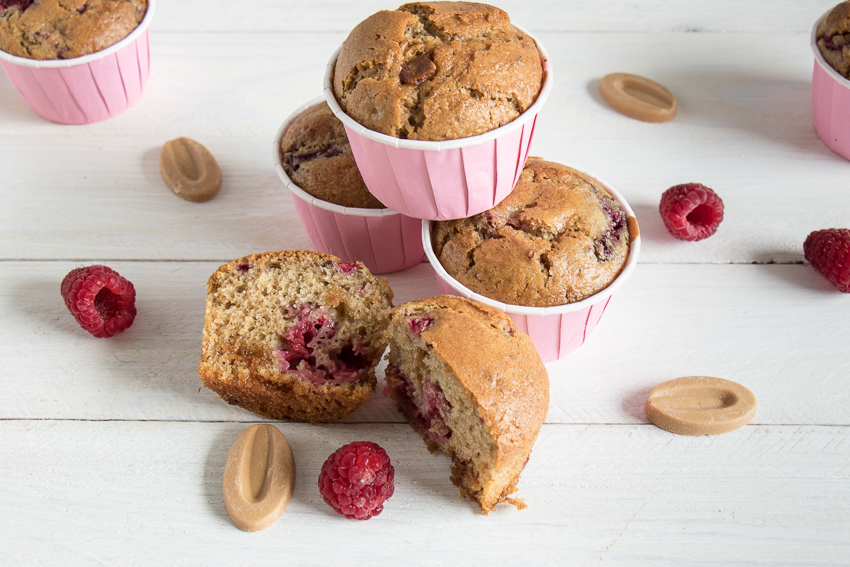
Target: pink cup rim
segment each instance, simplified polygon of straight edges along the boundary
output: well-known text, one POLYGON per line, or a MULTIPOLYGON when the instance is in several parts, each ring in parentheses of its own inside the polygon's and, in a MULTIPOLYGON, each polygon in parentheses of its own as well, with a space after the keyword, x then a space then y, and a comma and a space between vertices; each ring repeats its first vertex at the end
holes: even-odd
POLYGON ((547 51, 535 37, 520 26, 513 24, 516 29, 534 40, 541 57, 544 74, 543 84, 535 102, 523 113, 512 122, 480 135, 460 139, 441 141, 407 140, 398 138, 374 131, 366 128, 347 115, 340 107, 333 93, 333 87, 331 79, 334 66, 342 45, 334 51, 326 66, 324 78, 324 96, 335 115, 343 122, 345 126, 363 137, 392 147, 416 150, 439 151, 480 145, 502 136, 522 126, 538 114, 549 95, 553 85, 552 65, 547 51))
POLYGON ((148 0, 147 9, 142 21, 125 38, 106 48, 97 52, 79 57, 68 59, 38 60, 16 56, 0 50, 0 59, 16 65, 32 68, 66 68, 84 64, 101 59, 118 51, 135 41, 138 37, 146 31, 149 26, 155 10, 156 0, 148 0))
MULTIPOLYGON (((622 270, 611 284, 590 297, 580 301, 557 306, 545 307, 533 307, 509 304, 497 301, 474 292, 459 282, 446 271, 436 257, 432 247, 431 234, 431 223, 435 221, 423 220, 422 229, 423 247, 429 262, 439 277, 462 296, 476 300, 510 314, 542 317, 567 313, 586 309, 594 304, 607 299, 625 282, 634 270, 637 263, 641 245, 641 234, 630 243, 629 255, 622 270)), ((564 164, 590 177, 601 184, 617 201, 621 205, 628 215, 636 218, 632 209, 623 196, 609 184, 600 178, 572 165, 564 164)))
POLYGON ((815 23, 810 34, 810 43, 816 62, 819 66, 824 71, 834 80, 846 88, 850 89, 850 80, 839 73, 825 60, 817 44, 817 30, 822 21, 828 16, 832 9, 828 9, 815 23))
POLYGON ((305 110, 310 107, 325 101, 324 97, 317 97, 294 111, 282 124, 277 131, 273 144, 273 160, 276 171, 285 185, 295 196, 308 203, 321 209, 335 213, 348 216, 373 217, 382 217, 396 215, 402 214, 390 208, 366 208, 346 207, 320 199, 309 194, 292 181, 283 168, 279 149, 281 140, 285 132, 294 119, 305 110))

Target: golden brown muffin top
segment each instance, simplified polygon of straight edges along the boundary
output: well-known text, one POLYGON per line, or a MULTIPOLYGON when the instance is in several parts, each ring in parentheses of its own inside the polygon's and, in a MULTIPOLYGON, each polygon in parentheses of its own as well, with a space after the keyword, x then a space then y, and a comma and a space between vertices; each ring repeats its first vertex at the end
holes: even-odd
POLYGON ((481 295, 508 304, 538 307, 562 305, 582 300, 607 287, 621 271, 628 256, 630 244, 629 221, 623 208, 595 179, 564 165, 530 157, 511 194, 492 209, 468 218, 435 223, 433 235, 435 254, 446 271, 466 287, 481 295))
POLYGON ((79 57, 100 51, 123 39, 138 26, 147 11, 147 0, 7 0, 0 3, 0 50, 16 56, 39 60, 66 59, 79 57))
POLYGON ((352 118, 369 129, 395 137, 420 140, 451 140, 482 134, 512 121, 532 105, 541 89, 544 71, 534 39, 516 30, 505 12, 490 5, 468 2, 423 2, 406 4, 393 11, 381 11, 369 17, 354 28, 342 46, 334 68, 333 89, 341 108, 352 118))
POLYGON ((282 137, 280 145, 281 165, 291 180, 303 190, 316 198, 346 207, 365 208, 385 208, 383 204, 369 192, 356 165, 342 122, 334 116, 326 102, 321 102, 306 109, 293 120, 282 137))
POLYGON ((410 301, 393 309, 390 327, 401 325, 421 329, 421 337, 471 394, 479 406, 479 415, 498 446, 498 460, 510 461, 517 453, 526 455, 530 452, 536 436, 546 417, 549 401, 549 381, 546 369, 529 336, 518 330, 508 315, 479 302, 459 297, 443 295, 410 301))
POLYGON ((837 71, 845 77, 850 78, 850 1, 846 1, 837 5, 820 24, 817 31, 817 45, 825 60, 837 71))

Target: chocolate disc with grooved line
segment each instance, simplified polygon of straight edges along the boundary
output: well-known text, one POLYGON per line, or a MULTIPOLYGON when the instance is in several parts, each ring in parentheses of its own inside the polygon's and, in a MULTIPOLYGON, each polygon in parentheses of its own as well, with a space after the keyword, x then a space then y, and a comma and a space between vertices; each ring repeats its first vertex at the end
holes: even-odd
POLYGON ((248 428, 239 436, 229 452, 223 476, 223 493, 225 508, 235 526, 244 531, 256 531, 264 529, 274 523, 286 508, 292 494, 295 482, 295 462, 290 448, 284 436, 276 427, 266 424, 257 424, 248 428))
POLYGON ((652 390, 645 405, 645 412, 650 421, 660 428, 680 435, 713 435, 735 430, 749 423, 755 415, 757 407, 756 399, 752 392, 740 384, 724 379, 705 376, 690 376, 666 381, 652 390))
POLYGON ((648 122, 665 122, 674 118, 677 110, 676 98, 667 88, 656 82, 641 76, 623 73, 614 73, 605 76, 600 82, 599 91, 603 99, 615 110, 629 117, 648 122))
POLYGON ((194 202, 203 202, 213 198, 219 192, 222 181, 222 176, 220 168, 214 157, 208 149, 196 141, 185 137, 181 137, 167 142, 163 145, 160 155, 160 170, 161 176, 167 187, 178 196, 186 200, 194 202))

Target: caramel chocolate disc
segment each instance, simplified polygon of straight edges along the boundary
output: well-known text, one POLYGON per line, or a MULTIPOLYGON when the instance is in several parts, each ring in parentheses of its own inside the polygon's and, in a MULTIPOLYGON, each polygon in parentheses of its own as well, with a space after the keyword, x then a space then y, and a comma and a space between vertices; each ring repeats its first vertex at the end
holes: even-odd
POLYGON ((264 529, 274 523, 286 508, 293 492, 295 481, 295 464, 291 450, 284 436, 276 427, 266 424, 258 424, 249 427, 239 436, 229 452, 223 476, 223 494, 225 507, 235 526, 244 531, 256 531, 264 529))
POLYGON ((757 407, 756 399, 752 392, 740 384, 725 379, 703 376, 690 376, 667 381, 657 386, 650 394, 645 405, 645 412, 650 421, 664 430, 683 435, 710 435, 722 433, 737 429, 749 423, 755 415, 757 407))
POLYGON ((217 162, 209 150, 197 141, 182 137, 167 142, 163 145, 160 155, 160 173, 165 184, 178 196, 186 200, 196 202, 203 202, 213 198, 219 191, 222 181, 221 171, 217 162))
POLYGON ((675 96, 664 86, 647 78, 636 75, 623 73, 614 73, 605 76, 600 82, 599 91, 603 99, 615 110, 629 117, 648 122, 665 122, 675 118, 677 105, 675 96))

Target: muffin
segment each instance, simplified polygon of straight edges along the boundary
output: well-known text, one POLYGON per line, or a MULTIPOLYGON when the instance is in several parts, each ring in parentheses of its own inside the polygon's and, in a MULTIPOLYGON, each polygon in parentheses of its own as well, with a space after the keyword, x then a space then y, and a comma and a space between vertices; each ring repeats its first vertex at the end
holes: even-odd
POLYGON ((343 44, 333 70, 333 93, 343 111, 366 128, 397 138, 435 141, 459 139, 485 133, 513 121, 533 104, 541 90, 543 71, 540 55, 533 39, 513 26, 506 12, 489 5, 469 2, 424 2, 405 4, 395 11, 385 10, 372 15, 355 27, 343 44))
POLYGON ((468 299, 445 295, 411 301, 393 309, 390 322, 385 394, 392 397, 413 428, 422 435, 431 453, 438 449, 453 459, 451 481, 459 487, 462 496, 476 500, 485 516, 501 501, 524 509, 523 500, 511 498, 548 410, 549 385, 547 372, 529 337, 516 329, 509 317, 498 310, 468 299))
POLYGON ((580 301, 606 288, 622 270, 629 253, 629 218, 621 206, 603 186, 591 177, 566 166, 537 158, 529 158, 512 193, 492 209, 468 218, 434 223, 432 240, 436 257, 446 272, 472 291, 488 298, 508 304, 535 307, 557 306, 580 301))
POLYGON ((846 78, 850 78, 850 0, 837 4, 817 28, 817 45, 825 60, 839 73, 846 78))
POLYGON ((19 57, 39 60, 70 59, 98 52, 122 40, 140 24, 147 9, 147 0, 53 0, 1 0, 0 5, 0 50, 19 57))
POLYGON ((199 374, 205 386, 214 391, 225 401, 269 418, 313 423, 337 421, 347 416, 368 399, 376 384, 375 369, 387 344, 386 332, 393 294, 385 279, 374 277, 362 263, 342 263, 335 256, 300 249, 249 255, 219 267, 208 280, 208 293, 199 374))
POLYGON ((384 208, 383 204, 369 192, 356 165, 342 122, 334 116, 326 102, 321 102, 306 109, 297 116, 286 129, 280 142, 281 164, 288 177, 299 187, 316 198, 342 206, 356 208, 384 208))

